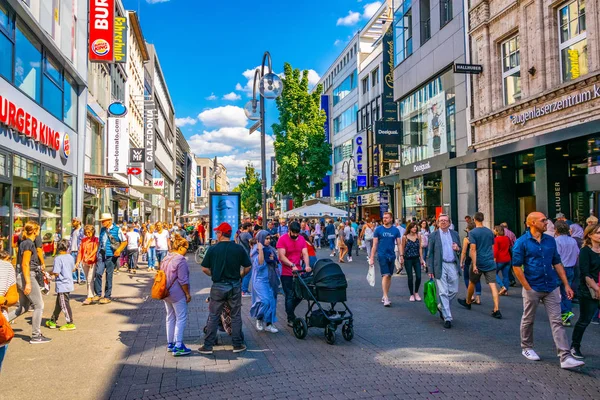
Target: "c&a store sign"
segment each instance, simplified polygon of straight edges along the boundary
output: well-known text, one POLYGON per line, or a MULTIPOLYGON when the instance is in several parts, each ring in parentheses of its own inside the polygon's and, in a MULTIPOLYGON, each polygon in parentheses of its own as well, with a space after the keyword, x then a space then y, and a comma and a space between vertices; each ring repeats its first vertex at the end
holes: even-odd
POLYGON ((35 116, 4 97, 0 95, 0 125, 17 132, 27 138, 32 140, 40 145, 56 152, 60 152, 61 157, 66 160, 70 154, 70 136, 65 132, 60 132, 54 129, 35 116))

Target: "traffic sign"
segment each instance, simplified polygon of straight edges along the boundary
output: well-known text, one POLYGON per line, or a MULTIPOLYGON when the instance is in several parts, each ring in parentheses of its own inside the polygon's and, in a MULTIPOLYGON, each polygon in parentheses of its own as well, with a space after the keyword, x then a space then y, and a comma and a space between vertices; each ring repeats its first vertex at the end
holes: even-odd
POLYGON ((129 167, 127 170, 127 174, 130 175, 139 175, 142 173, 142 169, 138 167, 129 167))

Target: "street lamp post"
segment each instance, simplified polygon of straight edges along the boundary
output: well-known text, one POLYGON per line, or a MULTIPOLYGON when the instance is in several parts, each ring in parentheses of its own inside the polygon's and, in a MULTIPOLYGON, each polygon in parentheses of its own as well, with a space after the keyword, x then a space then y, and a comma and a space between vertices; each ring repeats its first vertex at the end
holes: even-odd
POLYGON ((340 176, 342 179, 347 178, 348 189, 347 202, 347 208, 348 218, 350 218, 350 203, 351 181, 351 176, 356 176, 357 174, 356 167, 356 163, 352 155, 349 159, 343 162, 342 166, 342 170, 340 176), (351 165, 353 165, 353 169, 351 169, 351 165))
POLYGON ((265 110, 265 99, 275 99, 281 95, 283 88, 283 83, 279 77, 272 71, 272 63, 270 54, 267 50, 263 55, 261 67, 255 70, 253 86, 253 92, 252 99, 245 105, 244 110, 247 117, 251 120, 260 120, 261 128, 261 197, 262 195, 261 203, 262 209, 263 227, 266 227, 267 219, 266 194, 266 133, 265 110), (256 89, 257 79, 259 82, 259 101, 256 100, 256 89), (268 66, 268 71, 265 75, 265 66, 268 66))

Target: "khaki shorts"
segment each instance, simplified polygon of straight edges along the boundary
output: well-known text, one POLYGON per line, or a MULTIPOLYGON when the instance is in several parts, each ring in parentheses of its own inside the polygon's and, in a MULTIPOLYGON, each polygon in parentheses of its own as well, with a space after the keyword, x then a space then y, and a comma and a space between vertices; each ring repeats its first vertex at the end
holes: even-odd
POLYGON ((475 284, 479 282, 481 278, 482 274, 485 278, 485 280, 487 284, 496 283, 496 271, 495 269, 490 271, 484 271, 478 270, 478 274, 473 271, 473 265, 471 265, 470 267, 469 276, 469 281, 475 284))

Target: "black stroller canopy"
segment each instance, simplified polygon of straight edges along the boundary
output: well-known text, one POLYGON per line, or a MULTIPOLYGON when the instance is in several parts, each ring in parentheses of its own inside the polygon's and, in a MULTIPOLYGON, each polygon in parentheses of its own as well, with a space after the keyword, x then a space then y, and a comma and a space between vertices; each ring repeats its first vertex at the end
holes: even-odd
POLYGON ((313 270, 313 284, 318 287, 332 289, 347 288, 347 281, 344 273, 339 265, 330 259, 321 259, 315 263, 313 270))

